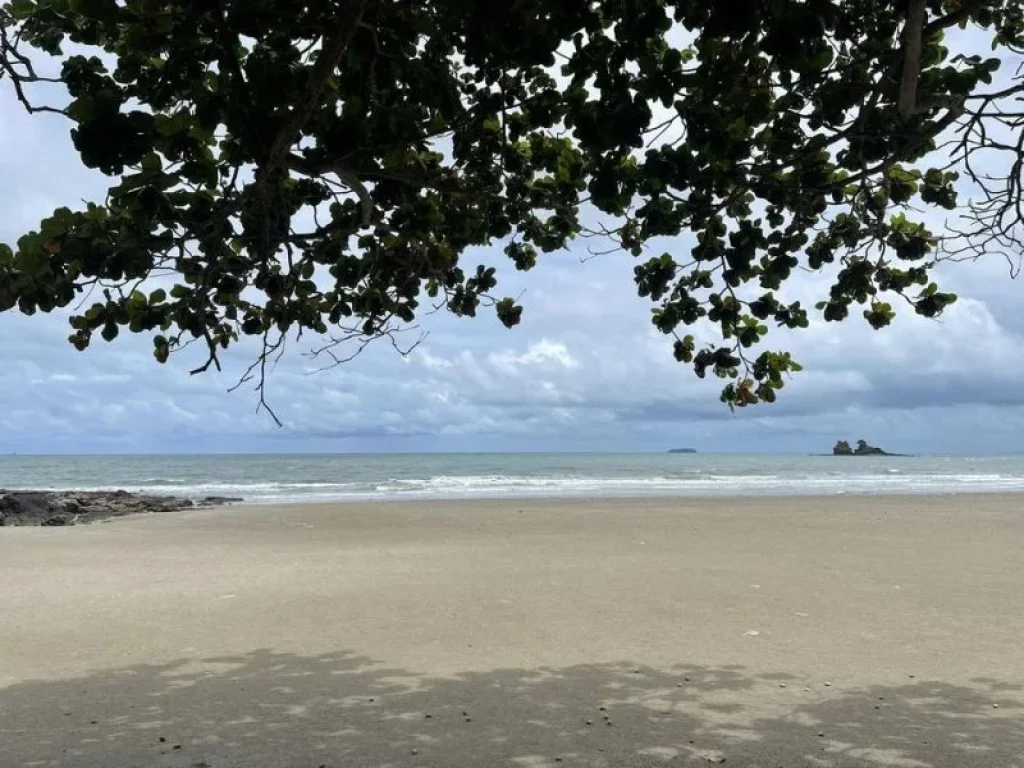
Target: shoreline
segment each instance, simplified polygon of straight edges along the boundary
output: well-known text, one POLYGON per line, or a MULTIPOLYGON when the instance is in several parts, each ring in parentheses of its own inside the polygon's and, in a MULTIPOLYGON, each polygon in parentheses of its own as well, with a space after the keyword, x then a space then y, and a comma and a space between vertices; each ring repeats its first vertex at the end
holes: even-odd
MULTIPOLYGON (((88 518, 52 523, 41 517, 35 522, 4 524, 0 513, 0 529, 7 530, 47 527, 91 527, 124 521, 214 513, 240 509, 253 513, 274 510, 288 512, 311 510, 315 511, 394 508, 423 509, 442 506, 450 509, 473 510, 480 507, 517 509, 586 506, 596 508, 621 507, 671 507, 683 512, 717 505, 750 508, 781 504, 822 506, 846 501, 889 506, 905 504, 915 506, 927 502, 988 503, 1015 502, 1024 499, 1024 490, 972 491, 893 493, 844 492, 831 494, 805 493, 761 495, 615 496, 542 496, 436 497, 354 499, 305 501, 295 500, 269 500, 251 501, 235 498, 220 499, 206 498, 194 500, 189 497, 149 497, 131 492, 121 496, 116 492, 109 495, 124 504, 108 512, 94 511, 88 518)), ((93 492, 65 491, 18 491, 0 493, 86 495, 93 492)))
MULTIPOLYGON (((556 504, 600 504, 607 503, 644 504, 668 504, 675 503, 692 504, 722 502, 733 503, 789 501, 798 500, 834 501, 845 499, 893 501, 929 498, 953 498, 962 500, 1024 497, 1024 489, 983 491, 973 490, 961 491, 882 492, 874 493, 864 491, 827 493, 816 492, 775 494, 701 494, 679 495, 571 495, 477 496, 434 496, 321 500, 278 500, 255 501, 243 500, 229 505, 235 507, 328 507, 333 506, 454 504, 458 505, 519 503, 556 504)), ((206 508, 220 508, 215 505, 206 508)))
MULTIPOLYGON (((206 518, 265 519, 271 514, 300 515, 304 513, 327 514, 336 512, 341 519, 368 511, 389 512, 398 515, 435 511, 445 514, 489 515, 496 511, 512 511, 556 513, 562 511, 577 513, 618 511, 641 514, 646 512, 712 514, 718 509, 732 512, 793 513, 832 509, 925 511, 930 507, 962 510, 968 515, 973 508, 1015 509, 1024 499, 1024 490, 990 492, 866 493, 818 494, 702 496, 612 496, 445 497, 295 501, 250 501, 231 499, 224 502, 202 502, 157 509, 114 513, 109 516, 59 527, 87 530, 119 523, 138 523, 142 521, 163 521, 202 520, 206 518)), ((0 537, 6 532, 35 530, 46 525, 0 525, 0 537)), ((174 497, 175 504, 189 497, 174 497)))
POLYGON ((822 503, 846 500, 857 501, 876 501, 883 504, 935 500, 953 500, 967 502, 1024 500, 1023 490, 899 493, 846 492, 833 494, 803 493, 769 495, 699 495, 677 496, 608 495, 596 496, 552 496, 422 497, 322 500, 252 501, 244 500, 224 505, 213 505, 176 511, 180 512, 230 509, 261 510, 274 509, 289 510, 304 509, 410 507, 450 506, 461 508, 470 508, 480 506, 571 506, 580 505, 603 506, 676 506, 685 508, 719 504, 749 506, 792 502, 803 503, 807 502, 822 503))

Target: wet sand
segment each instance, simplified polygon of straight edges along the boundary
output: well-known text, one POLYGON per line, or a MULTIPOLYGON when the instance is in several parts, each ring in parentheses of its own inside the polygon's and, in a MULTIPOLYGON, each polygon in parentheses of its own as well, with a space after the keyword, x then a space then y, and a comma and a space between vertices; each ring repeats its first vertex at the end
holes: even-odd
POLYGON ((734 765, 763 768, 803 766, 1024 767, 1024 496, 839 498, 668 501, 485 501, 230 508, 138 517, 71 529, 0 529, 0 766, 235 768, 347 766, 619 766, 734 765))

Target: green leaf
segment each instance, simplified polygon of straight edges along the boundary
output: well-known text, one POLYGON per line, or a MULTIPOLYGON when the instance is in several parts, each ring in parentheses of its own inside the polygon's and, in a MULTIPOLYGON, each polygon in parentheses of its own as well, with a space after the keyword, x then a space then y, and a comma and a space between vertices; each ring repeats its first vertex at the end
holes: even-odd
MULTIPOLYGON (((672 354, 699 375, 724 378, 723 398, 731 408, 773 401, 796 364, 785 354, 761 350, 778 328, 808 328, 807 309, 777 300, 803 270, 820 272, 818 306, 825 321, 840 322, 859 312, 880 328, 896 314, 882 297, 901 292, 919 315, 937 317, 954 298, 931 279, 942 240, 922 224, 959 207, 957 175, 969 150, 1004 175, 984 182, 1014 203, 1017 125, 988 125, 1017 93, 987 98, 984 84, 1021 44, 1021 16, 1012 2, 982 3, 964 18, 977 30, 951 54, 940 34, 927 39, 921 57, 921 103, 963 104, 973 148, 942 144, 941 169, 927 168, 951 113, 947 106, 922 109, 908 121, 896 118, 893 45, 905 23, 905 4, 774 0, 736 9, 691 2, 601 3, 536 4, 372 3, 349 45, 352 19, 344 4, 299 4, 270 0, 220 13, 201 3, 168 5, 146 0, 11 0, 5 30, 42 71, 60 71, 80 165, 110 176, 109 189, 79 211, 61 208, 0 253, 0 310, 50 311, 101 285, 104 303, 73 319, 72 345, 84 350, 93 330, 115 339, 119 327, 154 334, 154 357, 163 363, 172 345, 166 339, 195 339, 214 353, 244 336, 354 335, 357 344, 423 319, 420 302, 468 318, 492 302, 506 327, 519 323, 523 309, 513 298, 491 299, 500 289, 498 250, 525 272, 550 253, 552 261, 619 252, 637 257, 630 278, 672 354), (333 41, 343 53, 338 66, 323 70, 317 54, 333 41), (716 335, 698 352, 688 328, 716 335), (155 288, 151 275, 170 276, 174 288, 155 288), (985 33, 996 35, 996 56, 984 52, 985 33), (308 50, 312 28, 324 31, 322 44, 308 50), (76 51, 65 58, 59 47, 70 40, 76 51)), ((978 231, 957 245, 985 248, 988 232, 977 208, 961 210, 978 231)), ((75 168, 65 168, 50 180, 57 189, 75 168)), ((593 281, 580 264, 580 284, 593 281)))
POLYGON ((16 21, 23 21, 29 18, 35 11, 37 7, 35 0, 10 0, 6 7, 16 21))

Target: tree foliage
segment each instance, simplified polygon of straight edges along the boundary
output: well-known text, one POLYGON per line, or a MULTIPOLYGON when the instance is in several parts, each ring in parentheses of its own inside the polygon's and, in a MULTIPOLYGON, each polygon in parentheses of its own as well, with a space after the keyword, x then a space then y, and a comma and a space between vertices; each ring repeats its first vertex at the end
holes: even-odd
POLYGON ((727 380, 722 398, 733 406, 771 400, 797 362, 762 345, 770 326, 805 328, 811 311, 840 322, 856 307, 876 329, 891 322, 893 297, 905 299, 919 315, 936 316, 956 298, 931 282, 930 270, 941 258, 1020 249, 1024 74, 1011 66, 1024 47, 1024 12, 1018 0, 593 0, 484 2, 469 0, 10 0, 0 12, 0 74, 27 110, 64 114, 82 163, 113 178, 107 197, 78 209, 61 207, 13 246, 0 245, 0 308, 32 313, 73 306, 71 343, 84 350, 97 333, 110 342, 123 330, 151 334, 158 362, 195 340, 206 348, 202 372, 243 335, 262 340, 262 352, 250 372, 261 388, 266 361, 291 337, 310 331, 326 340, 313 352, 335 362, 438 307, 468 317, 490 304, 507 327, 519 323, 522 307, 497 293, 497 264, 468 264, 478 246, 497 243, 520 271, 578 238, 609 238, 614 248, 636 256, 635 281, 658 329, 673 339, 675 358, 727 380), (959 174, 971 174, 983 191, 966 209, 969 228, 950 234, 927 227, 929 212, 957 210, 959 174), (785 282, 802 269, 826 271, 832 286, 815 308, 783 300, 785 282), (68 103, 41 105, 32 90, 50 78, 67 87, 68 103), (985 50, 954 50, 947 37, 967 27, 985 50), (997 178, 975 168, 987 153, 1009 153, 997 178), (721 338, 696 340, 684 330, 701 320, 715 324, 721 338))

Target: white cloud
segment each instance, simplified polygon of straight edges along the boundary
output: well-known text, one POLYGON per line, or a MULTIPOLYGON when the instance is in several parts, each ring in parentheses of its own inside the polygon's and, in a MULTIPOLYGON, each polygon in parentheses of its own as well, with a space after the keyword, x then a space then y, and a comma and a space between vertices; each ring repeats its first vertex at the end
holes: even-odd
MULTIPOLYGON (((496 263, 502 294, 523 295, 524 323, 509 332, 487 313, 472 321, 439 314, 423 321, 429 337, 406 361, 382 344, 344 367, 310 375, 311 365, 294 347, 270 378, 267 396, 285 428, 258 411, 252 389, 226 393, 255 353, 250 344, 228 351, 225 372, 188 376, 189 358, 156 365, 146 339, 128 336, 78 354, 66 341, 68 326, 61 316, 0 315, 0 451, 311 450, 584 450, 659 449, 682 443, 710 450, 822 450, 838 436, 862 436, 902 450, 999 451, 1024 448, 1024 321, 1019 311, 1021 287, 1007 279, 1000 259, 942 267, 939 284, 962 298, 939 322, 916 317, 906 307, 891 330, 875 332, 856 316, 840 326, 815 319, 810 328, 796 333, 773 333, 768 345, 791 350, 807 369, 792 379, 775 405, 732 414, 716 400, 721 381, 698 381, 688 367, 673 362, 670 341, 650 326, 650 303, 634 294, 632 257, 614 253, 580 263, 584 250, 543 256, 533 273, 518 274, 497 251, 482 249, 471 260, 496 263)), ((8 183, 0 187, 0 241, 10 241, 58 206, 103 196, 104 178, 81 167, 60 119, 24 116, 0 88, 0 166, 8 183)), ((800 273, 785 287, 786 298, 811 305, 827 293, 827 277, 800 273)), ((707 325, 695 329, 699 339, 714 339, 707 325)))
POLYGON ((567 369, 579 368, 579 363, 570 353, 565 344, 544 338, 529 346, 525 352, 518 354, 509 351, 490 354, 489 360, 492 364, 507 370, 513 370, 523 366, 532 367, 551 367, 550 364, 567 369))

